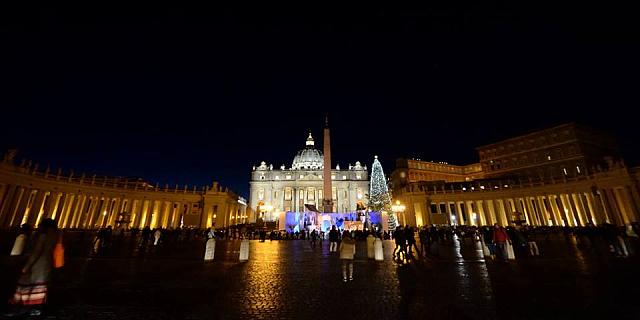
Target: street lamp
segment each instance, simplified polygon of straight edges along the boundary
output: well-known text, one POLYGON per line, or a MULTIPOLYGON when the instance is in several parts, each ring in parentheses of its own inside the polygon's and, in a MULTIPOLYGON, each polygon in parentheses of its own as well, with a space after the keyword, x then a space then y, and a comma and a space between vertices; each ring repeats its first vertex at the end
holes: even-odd
POLYGON ((403 224, 407 224, 406 222, 406 218, 404 214, 405 209, 406 209, 405 205, 402 205, 399 200, 396 200, 396 202, 391 208, 394 213, 402 213, 403 219, 403 224))
POLYGON ((260 208, 264 213, 263 218, 265 228, 266 226, 266 214, 272 210, 273 210, 273 206, 268 204, 266 204, 260 207, 260 208))

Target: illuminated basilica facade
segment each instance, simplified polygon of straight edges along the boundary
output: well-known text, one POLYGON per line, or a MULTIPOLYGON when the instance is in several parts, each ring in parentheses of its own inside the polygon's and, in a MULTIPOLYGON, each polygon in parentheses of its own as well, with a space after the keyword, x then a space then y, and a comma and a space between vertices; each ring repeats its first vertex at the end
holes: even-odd
MULTIPOLYGON (((315 148, 315 142, 310 132, 305 147, 296 154, 290 168, 283 166, 277 169, 263 161, 259 166, 253 168, 251 175, 249 207, 256 213, 255 217, 274 222, 283 212, 299 212, 321 210, 322 202, 325 196, 323 192, 323 179, 324 159, 322 151, 315 148)), ((333 212, 341 213, 355 212, 359 203, 363 206, 366 202, 365 196, 369 188, 369 180, 366 166, 362 166, 360 162, 343 169, 338 165, 331 170, 333 212)))

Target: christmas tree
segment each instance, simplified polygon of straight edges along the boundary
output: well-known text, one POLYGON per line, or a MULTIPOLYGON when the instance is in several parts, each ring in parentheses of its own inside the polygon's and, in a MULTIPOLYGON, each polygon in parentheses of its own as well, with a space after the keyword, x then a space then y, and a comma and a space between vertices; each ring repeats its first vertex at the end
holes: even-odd
POLYGON ((391 199, 386 180, 381 164, 378 160, 378 156, 375 156, 370 177, 370 191, 368 197, 368 205, 370 210, 373 211, 380 212, 385 211, 389 213, 389 230, 394 231, 397 225, 397 220, 394 213, 390 209, 391 199))

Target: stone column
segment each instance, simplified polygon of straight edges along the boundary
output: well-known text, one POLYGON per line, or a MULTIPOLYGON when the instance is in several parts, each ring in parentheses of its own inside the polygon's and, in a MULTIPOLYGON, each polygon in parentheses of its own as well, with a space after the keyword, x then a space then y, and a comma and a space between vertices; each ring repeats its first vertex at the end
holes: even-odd
POLYGON ((565 226, 573 226, 573 220, 569 218, 568 214, 568 210, 565 205, 565 202, 561 194, 555 194, 554 197, 554 203, 558 209, 558 214, 560 219, 565 226))
POLYGON ((137 199, 132 212, 132 228, 138 228, 142 229, 144 227, 143 222, 145 214, 145 212, 147 204, 146 199, 142 198, 142 199, 137 199))
POLYGON ((63 193, 60 198, 59 203, 56 209, 55 210, 55 215, 58 222, 58 227, 61 228, 66 228, 68 220, 67 222, 68 217, 67 213, 69 205, 70 200, 72 196, 72 194, 68 193, 63 193))
POLYGON ((638 186, 636 183, 632 183, 632 184, 625 187, 627 191, 630 195, 630 199, 634 200, 633 201, 634 213, 635 214, 634 221, 640 221, 640 194, 638 191, 638 186))
MULTIPOLYGON (((452 216, 451 208, 449 202, 445 201, 445 210, 447 217, 446 215, 446 220, 448 224, 448 225, 452 225, 451 220, 451 214, 452 216)), ((414 221, 414 225, 416 225, 415 223, 414 221)))
POLYGON ((112 199, 105 196, 103 201, 101 205, 95 213, 93 214, 91 222, 89 227, 91 228, 95 227, 99 228, 105 226, 106 228, 105 220, 106 218, 105 211, 108 215, 108 212, 112 204, 112 199))
POLYGON ((90 198, 85 194, 77 194, 77 200, 70 209, 72 210, 70 214, 72 214, 72 219, 73 217, 71 228, 78 228, 82 227, 81 223, 82 223, 84 218, 85 212, 89 210, 89 204, 90 198))
MULTIPOLYGON (((153 229, 155 226, 157 218, 158 204, 156 200, 150 200, 149 209, 147 215, 146 214, 147 220, 146 218, 145 226, 148 226, 153 229)), ((203 212, 203 208, 199 208, 202 210, 203 212)))
POLYGON ((583 208, 585 208, 585 213, 587 213, 587 222, 591 223, 595 225, 595 209, 593 205, 593 203, 589 197, 589 193, 588 192, 584 192, 579 194, 579 196, 582 202, 583 208))
POLYGON ((473 213, 474 213, 472 205, 472 201, 468 200, 466 200, 465 199, 464 204, 466 207, 466 211, 468 219, 467 220, 467 225, 472 226, 476 225, 476 221, 473 217, 473 213))
POLYGON ((525 221, 526 224, 533 225, 532 214, 531 210, 530 205, 527 200, 527 199, 526 195, 525 197, 516 199, 518 206, 518 208, 521 208, 522 210, 521 212, 523 213, 521 217, 523 217, 525 221))
POLYGON ((527 212, 523 206, 522 200, 521 199, 516 197, 517 198, 513 198, 513 203, 516 210, 519 214, 518 217, 519 220, 522 220, 523 217, 528 223, 527 216, 527 212))
POLYGON ((600 190, 604 190, 606 199, 613 219, 614 224, 620 226, 624 224, 624 222, 622 218, 622 215, 619 209, 617 201, 613 192, 611 189, 602 189, 600 190))
POLYGON ((136 224, 136 221, 139 221, 141 204, 142 206, 141 200, 134 198, 133 198, 129 200, 130 204, 129 215, 130 213, 129 219, 129 223, 128 227, 131 228, 137 228, 139 224, 136 224))
POLYGON ((612 188, 612 194, 615 200, 620 213, 622 221, 624 225, 630 224, 631 220, 629 217, 633 215, 630 211, 630 199, 626 199, 625 196, 624 190, 620 188, 612 188))
POLYGON ((537 225, 540 226, 546 226, 548 223, 548 221, 545 221, 543 212, 539 205, 538 198, 538 196, 533 195, 529 200, 533 209, 534 215, 534 221, 535 219, 537 225))
POLYGON ((501 202, 503 200, 499 199, 493 199, 491 203, 494 210, 496 221, 498 223, 502 226, 507 226, 506 219, 504 219, 504 208, 501 202))
POLYGON ((503 216, 505 223, 504 227, 505 226, 507 226, 511 224, 511 220, 513 219, 513 210, 509 205, 509 198, 503 198, 502 201, 503 210, 504 216, 503 216))
POLYGON ((640 221, 640 198, 637 193, 637 191, 634 192, 633 188, 632 187, 628 185, 624 187, 626 195, 629 200, 631 212, 632 214, 630 217, 633 222, 637 222, 640 221))
POLYGON ((95 200, 90 195, 84 194, 82 196, 82 201, 78 204, 76 216, 74 224, 75 228, 80 228, 85 229, 86 221, 91 212, 92 207, 95 205, 95 200))
POLYGON ((56 220, 59 227, 62 227, 64 221, 63 210, 66 204, 66 202, 68 198, 68 193, 59 192, 59 196, 56 204, 52 209, 52 211, 51 216, 56 220))
POLYGON ((464 202, 462 202, 456 201, 455 203, 458 222, 459 225, 463 225, 465 224, 465 220, 464 220, 461 207, 464 205, 464 202))
POLYGON ((52 212, 50 212, 53 208, 55 204, 56 198, 56 197, 58 193, 54 191, 50 191, 48 195, 46 195, 44 200, 41 212, 42 210, 42 215, 40 219, 50 218, 52 214, 52 212))
POLYGON ((575 194, 572 194, 573 198, 578 210, 577 210, 579 215, 578 215, 580 223, 580 226, 586 226, 589 221, 587 217, 587 213, 581 197, 579 192, 575 194))
POLYGON ((45 198, 48 192, 43 190, 38 190, 35 199, 32 204, 30 209, 28 210, 27 217, 27 223, 32 226, 36 227, 39 220, 40 213, 44 204, 45 198))
POLYGON ((569 205, 572 220, 574 221, 574 225, 576 226, 580 226, 581 224, 578 211, 575 203, 573 198, 573 194, 566 194, 567 202, 569 205))
POLYGON ((171 202, 170 209, 170 219, 168 225, 168 226, 172 228, 176 228, 179 227, 179 220, 178 222, 181 205, 181 203, 177 202, 171 202))
POLYGON ((66 227, 71 228, 77 228, 79 219, 82 214, 83 204, 85 197, 83 194, 75 194, 72 199, 68 200, 70 201, 67 214, 67 223, 66 227))
POLYGON ((8 190, 1 207, 0 208, 0 228, 9 228, 15 212, 22 193, 23 191, 21 187, 15 185, 11 185, 8 190))
POLYGON ((486 225, 493 225, 494 222, 493 221, 491 215, 490 209, 488 204, 488 200, 484 199, 486 200, 482 200, 481 205, 482 203, 482 208, 484 219, 483 224, 486 225))
MULTIPOLYGON (((31 203, 34 199, 37 191, 31 188, 24 188, 22 196, 19 201, 17 208, 12 221, 11 226, 19 226, 23 223, 23 219, 25 224, 28 222, 24 219, 28 218, 27 216, 27 211, 31 203)), ((33 227, 35 226, 30 226, 33 227)))
POLYGON ((162 201, 162 211, 158 225, 164 228, 162 229, 167 228, 168 224, 171 207, 171 206, 170 202, 166 201, 162 201))
POLYGON ((2 207, 6 200, 5 198, 8 194, 8 189, 11 187, 7 184, 0 184, 0 220, 1 218, 2 207))
POLYGON ((96 227, 101 227, 98 224, 100 220, 99 220, 106 208, 109 203, 109 198, 105 197, 95 197, 93 207, 90 212, 90 214, 88 217, 86 225, 85 223, 85 228, 92 229, 96 227))
POLYGON ((107 213, 106 218, 105 216, 106 221, 105 225, 111 225, 114 229, 115 227, 115 221, 117 220, 119 213, 120 215, 121 198, 112 198, 110 202, 110 206, 107 213))
POLYGON ((534 199, 535 199, 535 203, 538 209, 539 217, 540 222, 542 226, 546 226, 550 225, 549 220, 551 220, 551 225, 555 225, 554 220, 550 216, 544 203, 544 199, 543 196, 535 196, 534 199))
POLYGON ((476 217, 478 217, 478 221, 477 225, 480 226, 487 224, 487 223, 484 217, 484 210, 482 210, 482 203, 480 203, 480 200, 474 200, 473 203, 475 204, 476 208, 476 217))

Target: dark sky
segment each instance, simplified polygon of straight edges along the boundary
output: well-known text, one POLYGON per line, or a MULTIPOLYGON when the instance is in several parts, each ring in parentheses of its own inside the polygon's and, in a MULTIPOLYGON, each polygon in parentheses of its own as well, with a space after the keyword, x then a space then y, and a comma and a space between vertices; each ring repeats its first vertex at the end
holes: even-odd
POLYGON ((214 179, 246 196, 251 166, 262 160, 289 167, 296 151, 302 148, 309 128, 320 141, 324 112, 331 114, 334 161, 345 166, 358 160, 370 166, 374 153, 380 156, 386 171, 391 172, 396 157, 407 156, 459 164, 478 161, 474 147, 551 125, 576 121, 615 133, 628 162, 638 164, 640 152, 636 150, 638 93, 640 68, 639 21, 630 7, 597 7, 578 2, 559 3, 504 1, 467 3, 443 0, 420 8, 348 6, 334 7, 308 6, 170 7, 159 5, 118 7, 103 5, 0 9, 1 106, 0 149, 19 148, 21 155, 39 162, 104 175, 137 176, 162 184, 208 184, 214 179))

